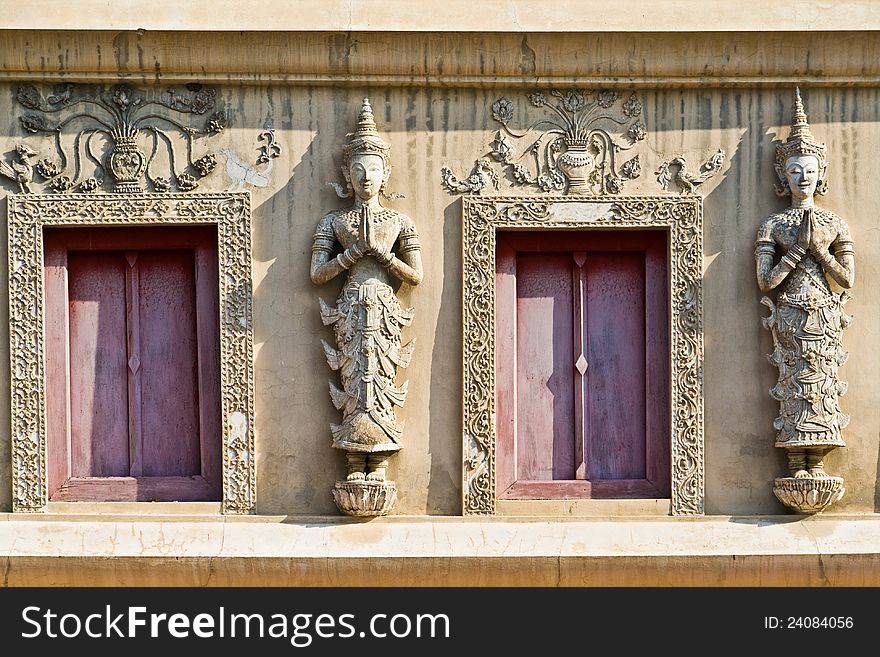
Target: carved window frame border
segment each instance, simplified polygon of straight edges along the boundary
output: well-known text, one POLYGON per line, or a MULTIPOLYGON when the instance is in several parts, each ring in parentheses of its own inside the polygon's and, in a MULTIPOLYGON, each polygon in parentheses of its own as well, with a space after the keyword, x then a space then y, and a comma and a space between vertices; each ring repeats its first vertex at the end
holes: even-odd
POLYGON ((43 226, 133 226, 216 225, 218 234, 221 416, 222 428, 222 514, 254 514, 255 510, 254 391, 252 300, 252 257, 250 191, 221 193, 181 194, 177 193, 93 195, 85 194, 34 195, 11 194, 7 197, 11 412, 12 490, 13 512, 46 512, 48 501, 48 484, 46 474, 46 439, 44 351, 44 297, 43 226))
POLYGON ((702 279, 703 271, 702 234, 702 198, 691 196, 576 197, 568 196, 520 197, 463 197, 462 222, 463 266, 462 308, 463 316, 463 384, 462 507, 464 515, 494 515, 496 511, 496 466, 495 307, 496 232, 500 229, 597 230, 658 228, 668 230, 670 350, 671 514, 676 515, 704 515, 704 451, 702 279))

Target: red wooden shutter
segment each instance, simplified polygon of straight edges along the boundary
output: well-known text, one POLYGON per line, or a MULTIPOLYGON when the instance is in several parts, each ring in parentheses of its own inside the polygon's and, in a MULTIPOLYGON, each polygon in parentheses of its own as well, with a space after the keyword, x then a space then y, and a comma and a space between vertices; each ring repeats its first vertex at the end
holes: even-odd
POLYGON ((45 230, 47 425, 50 499, 74 501, 215 500, 220 498, 219 372, 216 231, 206 228, 153 228, 97 229, 66 228, 45 230))
POLYGON ((668 307, 666 232, 658 231, 529 232, 499 233, 496 280, 496 343, 498 456, 497 471, 502 499, 552 499, 582 497, 668 497, 670 470, 668 307))

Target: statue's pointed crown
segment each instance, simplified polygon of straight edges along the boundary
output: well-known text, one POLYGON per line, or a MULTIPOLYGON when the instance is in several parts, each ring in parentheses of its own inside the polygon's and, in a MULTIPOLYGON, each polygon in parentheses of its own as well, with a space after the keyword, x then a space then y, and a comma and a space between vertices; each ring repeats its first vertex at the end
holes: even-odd
POLYGON ((348 140, 343 149, 344 160, 348 162, 352 155, 369 153, 381 156, 387 165, 390 152, 390 145, 379 136, 372 109, 368 98, 364 97, 355 130, 347 135, 348 140))
POLYGON ((824 170, 826 165, 826 147, 824 143, 820 142, 813 137, 811 130, 800 94, 799 88, 796 87, 792 110, 791 132, 784 143, 777 145, 776 162, 777 166, 784 170, 786 160, 791 156, 804 155, 812 155, 818 158, 820 170, 824 170))

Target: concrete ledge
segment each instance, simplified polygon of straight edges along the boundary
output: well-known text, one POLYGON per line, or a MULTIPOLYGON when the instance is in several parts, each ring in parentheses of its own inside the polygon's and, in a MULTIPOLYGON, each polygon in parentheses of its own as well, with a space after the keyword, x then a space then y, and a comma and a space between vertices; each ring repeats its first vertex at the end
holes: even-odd
POLYGON ((880 517, 870 516, 545 519, 396 517, 359 521, 343 518, 266 517, 106 516, 43 515, 22 517, 4 514, 0 523, 0 564, 3 586, 791 586, 880 586, 880 517))

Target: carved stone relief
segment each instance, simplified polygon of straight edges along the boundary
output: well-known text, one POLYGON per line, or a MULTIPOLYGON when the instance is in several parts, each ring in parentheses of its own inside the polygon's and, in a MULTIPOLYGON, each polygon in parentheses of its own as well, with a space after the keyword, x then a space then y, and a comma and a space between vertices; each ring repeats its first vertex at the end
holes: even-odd
POLYGON ((222 416, 222 448, 223 459, 222 510, 229 514, 255 513, 254 395, 250 202, 249 193, 194 194, 39 195, 13 194, 8 196, 8 247, 11 383, 13 512, 38 512, 47 510, 48 492, 46 469, 46 438, 43 311, 43 226, 122 226, 215 224, 218 232, 220 327, 220 376, 222 416))
POLYGON ((34 166, 30 161, 30 159, 39 155, 25 144, 18 144, 16 148, 17 159, 9 163, 0 161, 0 174, 14 181, 18 186, 21 193, 32 193, 31 183, 33 180, 34 166))
MULTIPOLYGON (((641 173, 641 163, 638 154, 621 162, 622 155, 646 138, 646 129, 642 117, 642 105, 634 93, 628 95, 608 90, 552 90, 546 93, 536 92, 528 94, 528 101, 532 106, 541 110, 541 116, 522 131, 514 131, 510 126, 514 116, 514 102, 502 97, 492 104, 492 116, 501 126, 490 146, 489 156, 512 178, 514 185, 534 187, 544 192, 584 195, 603 195, 620 193, 626 181, 637 178, 641 173)), ((441 171, 442 184, 453 193, 480 193, 490 185, 497 191, 499 179, 488 158, 479 158, 470 176, 462 181, 446 166, 441 171)))
POLYGON ((495 309, 496 231, 500 229, 636 229, 655 228, 669 231, 671 327, 670 335, 671 371, 671 461, 672 465, 671 508, 674 515, 698 515, 704 513, 703 382, 702 257, 702 202, 697 196, 627 197, 611 196, 485 197, 469 196, 463 199, 463 510, 466 515, 496 513, 495 470, 496 437, 495 416, 495 309))
POLYGON ((390 173, 390 146, 380 138, 368 99, 364 99, 355 131, 349 134, 343 150, 343 174, 355 198, 352 206, 326 214, 319 222, 314 236, 310 274, 313 282, 320 285, 344 273, 345 282, 334 307, 320 300, 320 313, 324 325, 334 327, 335 347, 321 341, 329 367, 339 373, 340 387, 330 381, 330 393, 334 406, 342 412, 342 422, 331 425, 332 446, 345 452, 347 463, 347 478, 334 484, 333 497, 341 512, 356 516, 375 516, 389 514, 397 500, 396 484, 385 477, 389 458, 403 447, 403 422, 397 419, 395 409, 404 405, 409 383, 396 384, 397 369, 409 367, 415 342, 402 343, 402 328, 413 322, 414 310, 402 306, 391 285, 397 280, 417 286, 422 280, 420 241, 412 219, 381 204, 380 199, 390 173))
POLYGON ((842 348, 842 332, 853 320, 843 309, 854 281, 854 249, 849 227, 843 219, 815 205, 814 196, 826 192, 826 147, 813 138, 798 89, 794 97, 791 131, 787 140, 777 146, 775 169, 781 183, 776 192, 791 196, 790 208, 765 218, 759 229, 755 249, 758 284, 763 293, 776 292, 775 300, 767 295, 760 301, 771 310, 763 324, 772 334, 774 350, 768 357, 779 370, 779 381, 769 392, 780 404, 779 414, 772 424, 777 433, 775 446, 785 450, 790 476, 775 479, 773 492, 782 503, 799 513, 816 513, 841 499, 844 493, 843 479, 825 473, 823 458, 833 448, 845 446, 842 434, 850 419, 840 408, 839 399, 848 388, 837 372, 849 355, 842 348))
POLYGON ((275 159, 282 153, 281 147, 277 142, 274 129, 268 128, 260 133, 257 138, 258 141, 266 141, 258 147, 259 154, 253 164, 245 161, 231 148, 224 148, 219 151, 226 157, 226 173, 232 183, 227 191, 238 191, 244 189, 246 184, 258 187, 266 187, 270 181, 275 159))
POLYGON ((687 162, 683 156, 677 156, 668 161, 662 162, 655 173, 658 181, 663 189, 669 191, 670 183, 674 180, 681 194, 691 194, 695 193, 696 188, 719 172, 723 164, 726 153, 720 147, 706 162, 701 165, 698 172, 689 172, 687 162))
POLYGON ((198 84, 188 85, 186 91, 170 89, 160 94, 147 93, 124 84, 116 85, 109 89, 68 83, 54 93, 44 94, 33 85, 18 86, 15 96, 17 102, 29 111, 20 117, 21 126, 29 133, 53 135, 55 156, 37 161, 35 169, 49 190, 58 193, 79 192, 92 193, 112 182, 112 191, 126 194, 143 192, 147 181, 155 192, 188 192, 198 187, 200 179, 210 174, 217 165, 215 154, 209 152, 193 160, 197 138, 219 134, 226 124, 222 113, 214 112, 204 120, 201 129, 185 125, 176 118, 183 113, 202 117, 215 108, 216 91, 198 84), (182 162, 174 138, 183 138, 185 152, 182 162))

